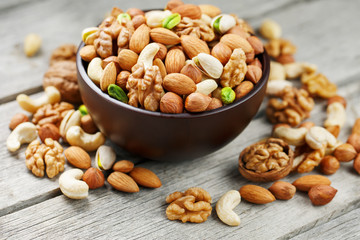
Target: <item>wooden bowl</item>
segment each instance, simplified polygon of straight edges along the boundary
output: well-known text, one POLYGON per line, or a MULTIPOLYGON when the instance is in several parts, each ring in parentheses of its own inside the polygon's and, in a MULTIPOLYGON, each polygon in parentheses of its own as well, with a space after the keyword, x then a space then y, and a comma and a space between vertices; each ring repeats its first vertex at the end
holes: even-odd
POLYGON ((116 100, 100 90, 87 75, 86 71, 88 63, 82 60, 79 54, 79 50, 85 45, 82 41, 79 46, 76 60, 79 86, 83 102, 86 106, 95 123, 101 131, 116 144, 130 152, 143 157, 156 160, 171 161, 185 160, 200 157, 211 153, 223 147, 239 135, 245 128, 256 114, 265 94, 266 87, 269 74, 270 64, 269 57, 266 52, 257 56, 262 64, 263 68, 263 75, 261 79, 255 86, 251 92, 239 100, 233 103, 214 110, 200 113, 167 114, 159 112, 153 112, 131 106, 116 100))

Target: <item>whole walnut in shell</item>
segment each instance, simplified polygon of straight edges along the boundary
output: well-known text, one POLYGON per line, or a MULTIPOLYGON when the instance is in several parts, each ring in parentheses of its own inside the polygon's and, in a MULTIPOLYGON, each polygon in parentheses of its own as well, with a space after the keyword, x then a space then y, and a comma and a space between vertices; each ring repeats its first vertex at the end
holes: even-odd
POLYGON ((74 103, 81 103, 81 96, 79 90, 77 79, 76 64, 74 61, 58 61, 53 63, 48 70, 44 75, 43 82, 43 87, 52 86, 56 87, 60 92, 63 101, 74 103))

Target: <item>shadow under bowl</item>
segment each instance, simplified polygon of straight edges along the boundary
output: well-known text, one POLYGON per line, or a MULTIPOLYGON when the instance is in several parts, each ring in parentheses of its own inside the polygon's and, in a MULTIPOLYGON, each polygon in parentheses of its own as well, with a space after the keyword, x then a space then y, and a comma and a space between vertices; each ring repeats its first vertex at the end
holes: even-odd
POLYGON ((207 155, 221 148, 230 142, 240 134, 250 122, 257 112, 265 95, 266 86, 269 74, 270 62, 269 57, 266 52, 257 56, 262 64, 263 68, 263 76, 250 93, 233 103, 214 110, 200 113, 192 113, 170 114, 149 111, 126 104, 112 98, 93 83, 86 73, 88 63, 82 60, 79 54, 79 50, 85 45, 81 42, 76 57, 78 80, 81 96, 84 103, 98 128, 112 141, 122 148, 136 155, 154 160, 169 161, 188 160, 207 155))

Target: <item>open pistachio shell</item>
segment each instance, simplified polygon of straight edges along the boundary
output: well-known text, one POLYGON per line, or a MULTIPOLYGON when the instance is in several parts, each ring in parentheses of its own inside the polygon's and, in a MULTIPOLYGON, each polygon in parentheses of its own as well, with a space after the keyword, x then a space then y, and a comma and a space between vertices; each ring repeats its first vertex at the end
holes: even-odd
POLYGON ((197 56, 192 59, 196 66, 205 74, 214 79, 219 79, 223 71, 223 66, 220 61, 216 58, 209 54, 203 53, 199 53, 197 56))
POLYGON ((114 151, 111 147, 103 145, 98 148, 96 153, 95 160, 96 167, 100 170, 108 170, 113 167, 112 166, 116 159, 116 155, 114 151))
POLYGON ((211 25, 215 31, 221 34, 225 33, 237 24, 235 18, 230 15, 226 14, 222 14, 213 18, 211 25))

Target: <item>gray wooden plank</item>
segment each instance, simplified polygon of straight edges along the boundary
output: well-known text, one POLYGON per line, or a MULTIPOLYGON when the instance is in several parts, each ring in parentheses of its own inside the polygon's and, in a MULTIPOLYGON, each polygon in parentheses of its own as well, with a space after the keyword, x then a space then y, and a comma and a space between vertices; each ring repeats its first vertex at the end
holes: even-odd
MULTIPOLYGON (((184 190, 192 186, 199 186, 209 191, 213 198, 213 206, 223 193, 231 189, 238 189, 243 185, 249 183, 241 177, 237 170, 237 159, 240 152, 246 145, 267 136, 270 132, 270 124, 262 117, 252 121, 243 133, 227 146, 212 154, 195 160, 175 163, 147 162, 139 164, 155 171, 163 182, 163 187, 154 190, 142 188, 139 193, 131 194, 122 193, 112 190, 108 184, 103 188, 91 191, 88 199, 80 201, 71 200, 62 195, 50 199, 1 217, 0 221, 4 237, 14 238, 22 238, 45 237, 50 235, 54 237, 75 238, 79 237, 86 238, 123 238, 130 239, 167 238, 170 231, 173 239, 188 238, 202 239, 207 238, 218 239, 224 237, 228 239, 238 239, 240 235, 245 238, 257 239, 272 238, 288 238, 319 225, 360 206, 360 177, 352 170, 351 163, 345 163, 337 173, 329 177, 339 192, 331 203, 322 207, 313 207, 305 193, 297 193, 291 201, 277 201, 268 205, 257 206, 243 201, 235 210, 240 216, 242 220, 240 227, 228 227, 221 223, 214 212, 207 222, 202 224, 184 224, 167 220, 165 214, 166 205, 164 201, 167 194, 177 190, 184 190)), ((340 94, 346 95, 349 101, 347 125, 344 129, 340 138, 344 140, 355 117, 350 109, 354 108, 359 112, 358 97, 359 86, 353 80, 353 84, 349 84, 340 89, 340 94)), ((311 120, 321 124, 324 118, 324 102, 318 104, 317 114, 313 114, 311 120)), ((283 180, 291 182, 297 178, 299 174, 292 174, 283 180)), ((259 185, 269 187, 271 183, 264 183, 259 185)))
POLYGON ((293 238, 293 240, 308 239, 313 239, 317 237, 321 232, 322 239, 360 239, 360 227, 358 223, 359 221, 360 210, 359 208, 350 212, 338 217, 333 220, 322 225, 316 227, 293 238))
MULTIPOLYGON (((0 103, 6 102, 15 99, 16 94, 23 92, 33 93, 39 91, 42 83, 42 78, 44 73, 48 67, 48 59, 53 49, 62 44, 67 43, 79 44, 81 37, 81 31, 86 27, 98 25, 107 11, 108 13, 115 4, 125 10, 131 7, 136 7, 144 9, 161 8, 166 4, 167 0, 157 1, 155 5, 153 1, 122 1, 120 4, 110 0, 105 1, 89 0, 81 0, 76 1, 68 0, 59 1, 55 0, 48 0, 46 1, 35 1, 22 5, 14 3, 14 7, 4 9, 0 15, 0 22, 4 23, 0 29, 0 34, 2 38, 0 62, 0 77, 5 80, 0 82, 0 103), (32 58, 27 58, 23 53, 23 40, 26 34, 33 32, 39 34, 43 40, 42 48, 38 55, 32 58)), ((236 4, 230 1, 222 2, 221 7, 224 12, 234 12, 246 17, 249 16, 260 15, 267 11, 280 7, 284 4, 291 2, 290 0, 278 0, 269 2, 261 0, 247 0, 236 4)), ((193 2, 197 4, 203 3, 207 3, 219 5, 217 0, 199 0, 193 2)))

